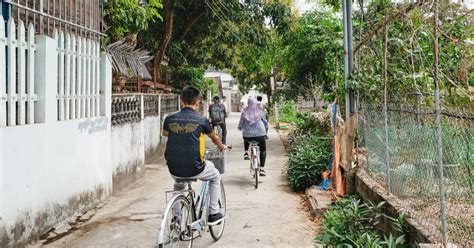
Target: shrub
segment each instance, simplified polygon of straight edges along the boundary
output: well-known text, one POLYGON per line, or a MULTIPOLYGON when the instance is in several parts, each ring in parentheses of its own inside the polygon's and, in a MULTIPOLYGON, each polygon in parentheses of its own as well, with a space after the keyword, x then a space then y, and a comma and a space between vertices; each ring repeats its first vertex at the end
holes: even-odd
POLYGON ((331 145, 331 140, 313 136, 301 139, 296 143, 294 145, 290 151, 287 167, 287 174, 290 187, 295 191, 301 191, 312 185, 320 183, 321 179, 320 175, 326 168, 327 164, 331 157, 332 152, 331 145))
POLYGON ((335 208, 327 211, 322 222, 323 231, 315 239, 322 242, 324 246, 343 247, 406 247, 404 235, 399 236, 394 238, 392 234, 385 236, 377 226, 382 218, 387 218, 398 232, 402 232, 403 216, 398 219, 394 219, 381 213, 381 210, 385 202, 382 202, 377 205, 370 204, 366 204, 356 197, 352 196, 338 201, 335 208))
POLYGON ((280 121, 293 124, 297 124, 300 120, 300 116, 298 115, 302 112, 299 111, 295 102, 291 100, 288 100, 282 104, 279 111, 280 117, 280 121))
POLYGON ((297 115, 298 119, 295 130, 290 134, 289 139, 290 144, 293 144, 297 142, 301 139, 303 139, 314 136, 326 137, 327 136, 332 136, 331 129, 330 114, 327 112, 320 112, 318 113, 300 113, 297 115))

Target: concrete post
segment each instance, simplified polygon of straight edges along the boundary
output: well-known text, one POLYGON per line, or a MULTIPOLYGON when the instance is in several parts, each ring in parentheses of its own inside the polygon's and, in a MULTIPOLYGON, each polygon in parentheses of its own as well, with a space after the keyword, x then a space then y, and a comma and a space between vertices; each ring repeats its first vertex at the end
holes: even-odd
MULTIPOLYGON (((4 142, 3 135, 3 131, 7 129, 5 128, 0 128, 0 182, 5 182, 5 181, 3 177, 3 165, 4 167, 6 163, 3 160, 3 151, 4 153, 3 144, 3 140, 4 142)), ((3 183, 0 183, 0 216, 4 216, 3 209, 4 208, 3 203, 3 195, 4 197, 3 188, 3 183)), ((2 245, 2 241, 0 241, 0 245, 2 245)))
POLYGON ((206 92, 206 101, 203 103, 204 107, 204 111, 203 115, 207 118, 211 117, 209 115, 209 111, 208 111, 211 101, 212 95, 211 97, 211 92, 212 91, 208 90, 206 92))
POLYGON ((227 97, 226 95, 227 101, 226 100, 227 105, 226 103, 227 107, 226 105, 227 112, 228 110, 230 114, 230 112, 232 107, 232 101, 231 97, 232 95, 231 90, 230 88, 227 92, 227 97))
POLYGON ((55 40, 49 37, 42 35, 36 37, 37 49, 35 60, 36 67, 35 68, 35 91, 38 95, 38 100, 35 109, 35 122, 44 123, 56 122, 58 120, 57 107, 57 98, 58 76, 57 74, 58 60, 55 40))
POLYGON ((162 132, 163 123, 163 119, 161 115, 161 95, 162 94, 158 95, 158 109, 159 125, 160 142, 161 143, 163 139, 162 132))
POLYGON ((101 52, 100 71, 100 100, 101 104, 100 109, 100 114, 110 119, 111 117, 112 92, 112 66, 105 52, 101 52))
POLYGON ((145 116, 144 115, 144 96, 141 92, 140 94, 140 114, 141 120, 144 120, 145 116))

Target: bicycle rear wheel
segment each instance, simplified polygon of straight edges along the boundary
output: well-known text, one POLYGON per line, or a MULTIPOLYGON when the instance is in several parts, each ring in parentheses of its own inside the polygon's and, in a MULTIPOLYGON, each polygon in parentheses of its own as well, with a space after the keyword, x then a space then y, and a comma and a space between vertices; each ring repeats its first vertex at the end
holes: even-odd
POLYGON ((256 148, 252 148, 251 153, 251 167, 253 170, 254 176, 253 174, 255 181, 255 189, 259 189, 258 188, 259 179, 258 181, 259 174, 259 161, 257 156, 258 156, 257 150, 256 148))
POLYGON ((188 228, 193 221, 193 215, 191 207, 188 200, 184 196, 180 195, 172 201, 172 203, 168 204, 163 215, 159 230, 157 243, 159 248, 178 247, 182 248, 187 247, 192 247, 193 237, 193 232, 188 228))
POLYGON ((226 212, 226 201, 224 185, 222 181, 221 182, 221 192, 220 196, 219 201, 220 212, 223 214, 224 218, 221 223, 217 224, 218 225, 209 226, 210 232, 211 235, 214 240, 217 241, 221 238, 224 231, 225 223, 226 219, 225 218, 227 213, 226 212))

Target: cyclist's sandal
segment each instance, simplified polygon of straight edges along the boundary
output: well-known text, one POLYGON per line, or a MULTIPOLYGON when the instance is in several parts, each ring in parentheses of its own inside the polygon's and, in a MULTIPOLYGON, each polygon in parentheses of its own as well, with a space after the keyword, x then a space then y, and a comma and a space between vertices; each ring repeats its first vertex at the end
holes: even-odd
POLYGON ((262 176, 266 176, 266 172, 262 169, 260 169, 259 175, 262 176))
POLYGON ((244 160, 250 160, 250 158, 247 152, 245 153, 244 154, 244 160))

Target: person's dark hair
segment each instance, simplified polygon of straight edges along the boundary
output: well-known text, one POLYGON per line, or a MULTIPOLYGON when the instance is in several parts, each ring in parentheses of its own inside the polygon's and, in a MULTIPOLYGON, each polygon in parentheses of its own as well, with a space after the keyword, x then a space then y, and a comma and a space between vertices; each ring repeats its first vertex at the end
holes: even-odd
POLYGON ((257 101, 262 102, 263 98, 262 96, 258 96, 256 97, 257 101))
POLYGON ((190 105, 195 103, 195 102, 199 100, 200 96, 200 92, 199 91, 196 87, 192 86, 185 86, 183 90, 181 96, 182 101, 186 104, 190 105))

